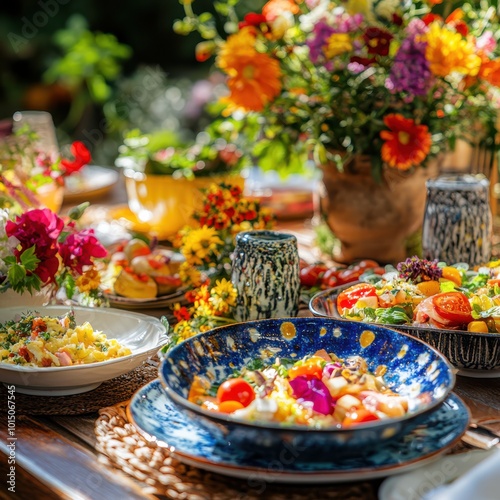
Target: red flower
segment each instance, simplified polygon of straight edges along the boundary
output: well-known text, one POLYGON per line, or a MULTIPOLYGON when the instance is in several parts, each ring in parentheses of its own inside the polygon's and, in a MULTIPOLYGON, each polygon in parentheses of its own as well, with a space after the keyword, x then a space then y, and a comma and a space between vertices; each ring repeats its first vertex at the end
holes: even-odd
POLYGON ((382 159, 390 166, 402 170, 406 170, 423 162, 430 150, 431 144, 431 135, 428 131, 428 127, 424 125, 419 125, 415 124, 414 120, 405 118, 399 114, 390 114, 384 117, 384 123, 391 130, 384 130, 380 132, 380 136, 385 142, 382 147, 381 151, 382 159))
POLYGON ((65 159, 61 159, 61 165, 63 169, 63 175, 70 175, 80 170, 84 166, 91 161, 91 155, 84 143, 79 141, 76 141, 72 143, 70 150, 73 156, 74 156, 74 160, 72 161, 65 159))
POLYGON ((375 63, 376 59, 374 57, 370 58, 366 58, 357 56, 353 56, 350 58, 350 62, 355 63, 357 63, 364 66, 369 66, 374 63, 375 63))
POLYGON ((176 310, 174 309, 173 313, 177 321, 179 322, 183 320, 187 321, 191 319, 191 316, 188 310, 185 306, 180 307, 182 308, 176 310))
POLYGON ((445 23, 451 26, 459 33, 463 36, 466 37, 468 33, 468 28, 467 24, 463 20, 464 16, 464 12, 461 8, 457 8, 446 18, 445 23))
POLYGON ((7 236, 16 238, 20 242, 18 247, 14 253, 19 262, 22 253, 28 249, 34 247, 35 253, 40 262, 34 272, 40 279, 44 285, 53 281, 59 268, 59 261, 57 256, 58 250, 57 241, 64 227, 64 221, 48 209, 37 209, 30 210, 17 217, 15 221, 7 221, 5 228, 7 236))
POLYGON ((64 265, 75 271, 79 274, 83 274, 83 266, 88 265, 92 265, 92 258, 101 258, 107 255, 106 249, 101 245, 99 241, 94 235, 93 229, 84 229, 82 231, 69 235, 61 245, 60 252, 64 265))
POLYGON ((376 27, 370 27, 364 32, 363 38, 368 49, 368 53, 383 56, 387 56, 389 52, 390 43, 393 38, 393 36, 388 32, 376 27))
POLYGON ((443 19, 441 16, 433 13, 429 13, 424 16, 423 16, 422 20, 425 24, 427 26, 434 22, 435 21, 442 21, 443 19))
POLYGON ((258 27, 262 24, 267 24, 267 20, 265 16, 261 14, 251 12, 251 13, 246 14, 244 17, 244 21, 240 22, 238 25, 239 29, 246 27, 252 26, 253 27, 258 27))

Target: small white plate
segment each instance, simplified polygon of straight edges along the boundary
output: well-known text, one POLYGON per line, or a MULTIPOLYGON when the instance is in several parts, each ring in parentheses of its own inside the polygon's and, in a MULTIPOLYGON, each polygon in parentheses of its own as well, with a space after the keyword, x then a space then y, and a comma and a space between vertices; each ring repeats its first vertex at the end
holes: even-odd
MULTIPOLYGON (((49 396, 76 394, 92 390, 105 381, 131 371, 157 352, 168 340, 165 326, 157 319, 147 315, 109 308, 92 308, 74 307, 75 319, 78 325, 88 321, 95 330, 103 331, 109 339, 115 339, 132 350, 132 354, 123 357, 101 362, 60 367, 29 367, 0 363, 0 382, 9 385, 15 385, 17 392, 27 394, 49 396)), ((46 306, 33 308, 20 307, 0 309, 0 323, 13 319, 17 316, 33 310, 44 316, 59 316, 65 314, 70 308, 66 306, 46 306)))
POLYGON ((108 192, 119 179, 119 173, 114 169, 93 165, 87 165, 80 171, 66 178, 65 181, 64 202, 79 202, 102 195, 108 192))
POLYGON ((411 472, 395 476, 388 479, 383 482, 379 490, 379 500, 422 500, 434 490, 457 479, 468 471, 487 458, 493 453, 498 453, 498 450, 491 450, 487 451, 480 450, 458 454, 445 456, 431 464, 422 467, 411 472))

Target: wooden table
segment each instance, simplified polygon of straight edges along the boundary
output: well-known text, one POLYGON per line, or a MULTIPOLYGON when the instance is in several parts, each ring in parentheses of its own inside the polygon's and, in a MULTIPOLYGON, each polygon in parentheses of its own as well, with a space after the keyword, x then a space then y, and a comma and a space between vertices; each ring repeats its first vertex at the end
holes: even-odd
MULTIPOLYGON (((154 498, 144 493, 143 486, 123 473, 109 468, 98 462, 94 424, 97 417, 97 413, 80 416, 59 416, 45 417, 17 416, 15 431, 15 493, 9 492, 6 480, 11 449, 6 415, 2 419, 0 430, 0 459, 2 474, 2 482, 0 486, 0 498, 29 499, 75 498, 90 499, 117 499, 154 498)), ((458 377, 455 392, 462 397, 471 410, 474 420, 500 419, 500 379, 478 379, 458 377)), ((282 225, 282 229, 297 234, 302 248, 306 250, 312 239, 312 229, 302 222, 294 222, 282 225)), ((125 196, 121 181, 105 200, 98 200, 108 203, 123 202, 125 196)), ((371 481, 374 499, 381 480, 371 481)), ((149 311, 153 315, 158 315, 161 311, 149 311)), ((314 259, 314 251, 308 256, 314 259)))

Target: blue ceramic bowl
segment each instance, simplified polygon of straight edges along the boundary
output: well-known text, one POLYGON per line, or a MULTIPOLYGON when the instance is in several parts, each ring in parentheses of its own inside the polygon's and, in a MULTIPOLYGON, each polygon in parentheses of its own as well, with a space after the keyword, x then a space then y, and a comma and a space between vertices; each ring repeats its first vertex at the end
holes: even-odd
POLYGON ((230 446, 242 447, 257 454, 276 457, 293 456, 311 460, 320 460, 334 453, 357 453, 360 449, 381 444, 410 430, 418 424, 424 416, 435 410, 444 402, 454 385, 455 380, 452 368, 442 354, 420 340, 384 327, 367 325, 349 321, 318 318, 290 318, 261 320, 224 326, 186 340, 167 353, 159 368, 159 376, 166 394, 180 410, 189 414, 218 438, 224 438, 230 446), (401 418, 375 421, 357 425, 353 428, 338 428, 313 429, 300 426, 283 426, 277 423, 244 422, 227 415, 207 411, 187 400, 188 391, 195 375, 206 375, 209 371, 215 382, 220 382, 255 358, 273 361, 276 356, 299 358, 324 348, 342 358, 359 355, 366 359, 370 372, 380 365, 387 365, 387 371, 384 378, 388 386, 400 394, 416 396, 427 392, 428 401, 401 418), (366 330, 374 340, 365 347, 367 335, 366 330))
MULTIPOLYGON (((479 333, 464 331, 439 329, 406 325, 383 325, 415 337, 427 343, 445 355, 452 365, 460 370, 459 375, 484 378, 500 377, 500 334, 488 333, 479 333)), ((326 318, 341 318, 336 305, 338 293, 353 284, 346 285, 319 292, 310 299, 309 308, 314 316, 326 318)))

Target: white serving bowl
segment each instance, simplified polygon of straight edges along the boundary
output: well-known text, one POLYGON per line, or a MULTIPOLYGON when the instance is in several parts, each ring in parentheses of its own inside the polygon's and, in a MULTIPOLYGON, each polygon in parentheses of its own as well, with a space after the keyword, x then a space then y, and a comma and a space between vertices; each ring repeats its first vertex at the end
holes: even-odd
MULTIPOLYGON (((133 354, 123 357, 101 362, 61 367, 29 367, 0 363, 0 381, 6 385, 15 385, 16 392, 33 395, 52 396, 59 396, 82 393, 96 388, 103 382, 131 371, 157 352, 168 340, 165 326, 156 318, 143 314, 108 308, 94 308, 72 307, 78 325, 88 321, 94 329, 105 333, 108 339, 115 339, 121 344, 130 348, 133 354)), ((60 316, 72 309, 67 306, 41 306, 34 308, 21 307, 9 308, 0 308, 0 323, 2 324, 30 310, 35 311, 42 316, 60 316)))

